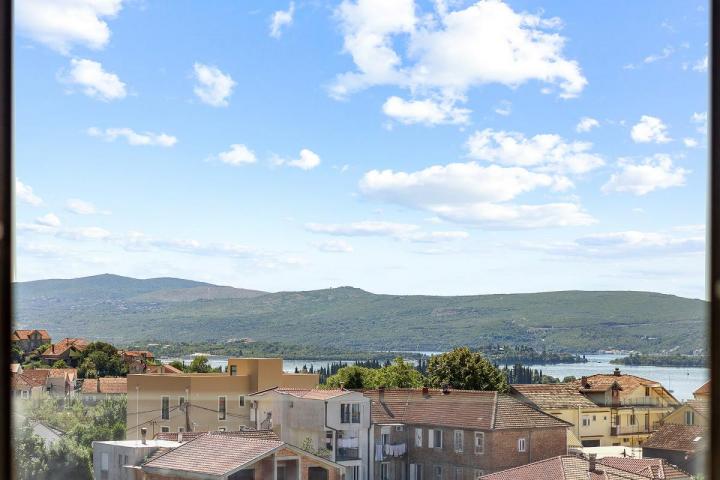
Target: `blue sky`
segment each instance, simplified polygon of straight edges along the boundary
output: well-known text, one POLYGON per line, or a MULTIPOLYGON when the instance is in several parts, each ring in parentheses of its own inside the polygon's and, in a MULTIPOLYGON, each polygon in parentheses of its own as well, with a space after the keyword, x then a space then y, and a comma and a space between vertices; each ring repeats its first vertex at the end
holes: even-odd
POLYGON ((562 1, 390 2, 377 0, 250 2, 156 2, 132 0, 16 0, 16 69, 17 279, 64 278, 109 272, 137 277, 174 276, 271 291, 311 289, 351 285, 379 293, 454 294, 505 293, 570 289, 647 290, 704 298, 705 233, 707 185, 707 5, 701 1, 616 1, 593 5, 562 1))

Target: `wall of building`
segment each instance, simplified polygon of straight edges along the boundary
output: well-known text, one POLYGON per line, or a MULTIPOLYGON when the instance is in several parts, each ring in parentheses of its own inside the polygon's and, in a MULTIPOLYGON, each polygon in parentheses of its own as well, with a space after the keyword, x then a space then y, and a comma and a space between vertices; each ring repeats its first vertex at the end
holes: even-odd
MULTIPOLYGON (((684 405, 679 408, 662 419, 663 424, 669 424, 686 425, 686 420, 685 415, 687 411, 694 411, 689 405, 684 405)), ((709 426, 707 419, 696 412, 694 415, 694 420, 693 425, 704 426, 706 427, 709 426)))
POLYGON ((97 480, 131 480, 135 478, 135 472, 131 469, 125 468, 126 465, 138 465, 160 447, 149 445, 145 447, 130 447, 104 442, 93 442, 93 462, 94 478, 97 480), (108 477, 102 476, 103 459, 103 455, 107 455, 108 477))

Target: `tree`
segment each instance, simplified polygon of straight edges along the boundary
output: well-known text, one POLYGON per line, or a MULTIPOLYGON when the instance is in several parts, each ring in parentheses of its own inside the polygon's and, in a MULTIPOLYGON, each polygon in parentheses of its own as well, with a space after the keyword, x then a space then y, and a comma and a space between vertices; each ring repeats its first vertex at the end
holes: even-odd
POLYGON ((501 371, 493 365, 480 353, 470 351, 469 347, 461 347, 439 355, 432 356, 427 366, 427 379, 430 386, 437 388, 448 386, 454 389, 479 390, 506 392, 508 387, 505 377, 501 371))
POLYGON ((92 342, 81 353, 77 360, 78 367, 78 375, 82 378, 92 378, 92 374, 99 377, 112 376, 123 376, 127 375, 128 369, 117 349, 111 344, 104 342, 92 342))
POLYGON ((61 438, 56 444, 51 447, 47 455, 48 469, 52 474, 52 478, 69 478, 81 480, 92 480, 93 476, 92 465, 92 448, 82 446, 67 438, 61 438))
POLYGON ((52 368, 57 368, 59 369, 68 368, 68 367, 64 360, 60 359, 53 363, 52 368))
POLYGON ((339 388, 342 386, 348 389, 355 389, 372 388, 370 385, 370 377, 375 374, 371 369, 354 365, 350 365, 339 369, 337 373, 327 378, 326 385, 332 388, 339 388))
POLYGON ((22 349, 15 343, 13 343, 11 347, 11 363, 20 363, 22 362, 24 357, 24 353, 22 349))
POLYGON ((169 365, 182 371, 184 371, 186 370, 186 366, 182 362, 178 360, 171 361, 169 365))
POLYGON ((33 480, 46 478, 47 471, 48 467, 47 462, 47 455, 42 438, 34 434, 30 424, 26 421, 18 430, 14 431, 12 444, 14 448, 14 459, 15 463, 14 468, 17 476, 17 480, 33 480))
POLYGON ((193 373, 208 373, 213 370, 209 362, 208 357, 203 355, 199 355, 194 358, 191 363, 187 370, 193 373))
POLYGON ((373 389, 382 386, 390 388, 415 388, 423 386, 423 376, 409 362, 405 362, 402 357, 398 357, 389 365, 381 368, 375 371, 373 389))

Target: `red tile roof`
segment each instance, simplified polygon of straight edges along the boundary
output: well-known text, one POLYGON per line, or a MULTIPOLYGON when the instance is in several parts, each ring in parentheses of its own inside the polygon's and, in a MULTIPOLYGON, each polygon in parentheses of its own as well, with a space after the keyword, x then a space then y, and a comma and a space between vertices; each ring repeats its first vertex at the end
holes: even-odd
POLYGON ((162 374, 166 373, 171 374, 184 373, 183 371, 171 365, 167 364, 161 365, 147 365, 145 373, 150 374, 162 374))
POLYGON ((372 421, 378 423, 400 423, 424 425, 431 425, 484 430, 519 428, 554 428, 571 426, 566 422, 543 412, 536 408, 509 395, 495 392, 459 390, 451 390, 445 395, 441 390, 429 389, 426 394, 420 389, 385 389, 383 393, 379 390, 368 390, 363 393, 371 399, 371 411, 372 421))
MULTIPOLYGON (((42 386, 46 385, 44 381, 40 382, 38 378, 34 378, 33 376, 29 376, 24 373, 11 372, 11 390, 29 390, 35 387, 42 386)), ((27 370, 26 372, 33 371, 31 370, 27 370)))
POLYGON ((148 351, 138 351, 122 350, 118 352, 123 356, 133 357, 137 357, 154 358, 154 354, 152 352, 148 351))
POLYGON ((156 470, 186 472, 220 476, 225 475, 242 467, 250 465, 263 457, 272 453, 285 445, 283 441, 260 438, 249 438, 244 436, 230 435, 219 433, 210 433, 201 435, 169 452, 144 464, 142 469, 150 473, 156 470))
POLYGON ((643 448, 681 451, 691 453, 697 450, 701 450, 707 447, 708 433, 707 427, 692 425, 667 424, 662 426, 643 443, 643 448))
POLYGON ((710 406, 709 402, 706 398, 705 400, 689 400, 685 403, 692 408, 696 412, 707 419, 711 418, 710 417, 710 406))
POLYGON ((559 456, 483 476, 481 480, 642 480, 654 478, 684 480, 691 480, 691 476, 659 460, 612 457, 606 457, 597 460, 595 470, 591 473, 589 460, 572 456, 559 456), (652 477, 652 468, 657 473, 658 477, 652 477))
MULTIPOLYGON (((186 442, 194 439, 201 435, 212 433, 230 436, 238 436, 246 438, 260 438, 272 440, 279 440, 278 436, 274 431, 268 430, 256 430, 250 428, 237 431, 215 432, 182 432, 182 441, 186 442)), ((179 436, 179 432, 161 432, 156 434, 154 438, 159 440, 178 441, 179 436)))
POLYGON ((84 350, 89 343, 87 340, 80 338, 66 338, 58 342, 51 345, 48 349, 43 352, 42 357, 54 357, 62 355, 64 352, 70 348, 74 348, 80 351, 84 350))
POLYGON ((308 389, 286 388, 277 388, 273 390, 277 392, 277 393, 289 395, 297 398, 301 398, 321 400, 326 400, 351 393, 352 391, 340 389, 308 389))
POLYGON ((28 340, 33 332, 36 332, 40 334, 40 338, 44 340, 50 340, 49 334, 47 330, 41 329, 22 329, 18 330, 15 330, 12 335, 11 340, 28 340))
POLYGON ((45 369, 49 371, 49 377, 53 378, 66 377, 70 381, 75 381, 77 378, 77 368, 51 368, 49 369, 45 369))
POLYGON ((637 376, 628 374, 621 374, 617 368, 618 374, 597 374, 585 377, 585 384, 582 384, 582 378, 571 383, 578 388, 581 393, 604 392, 610 389, 616 382, 622 390, 626 392, 630 392, 641 386, 657 388, 663 387, 661 383, 652 380, 637 376))
POLYGON ((570 384, 515 384, 510 386, 511 390, 523 397, 544 410, 571 408, 595 408, 598 406, 591 401, 580 392, 576 385, 570 384))
POLYGON ((123 377, 103 377, 96 379, 84 379, 81 391, 84 394, 120 394, 127 393, 127 378, 123 377))
POLYGON ((710 381, 708 381, 692 393, 696 396, 699 395, 710 395, 711 388, 710 381))
POLYGON ((49 369, 25 369, 21 375, 27 377, 35 386, 46 385, 49 377, 49 369))

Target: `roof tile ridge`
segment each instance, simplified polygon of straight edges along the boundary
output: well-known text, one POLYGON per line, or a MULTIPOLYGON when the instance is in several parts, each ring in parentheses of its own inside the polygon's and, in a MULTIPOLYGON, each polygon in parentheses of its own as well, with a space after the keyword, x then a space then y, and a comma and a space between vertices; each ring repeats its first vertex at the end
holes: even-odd
POLYGON ((490 424, 492 430, 496 430, 497 407, 498 409, 498 395, 497 391, 495 391, 493 397, 493 403, 494 403, 492 411, 492 415, 490 424))

